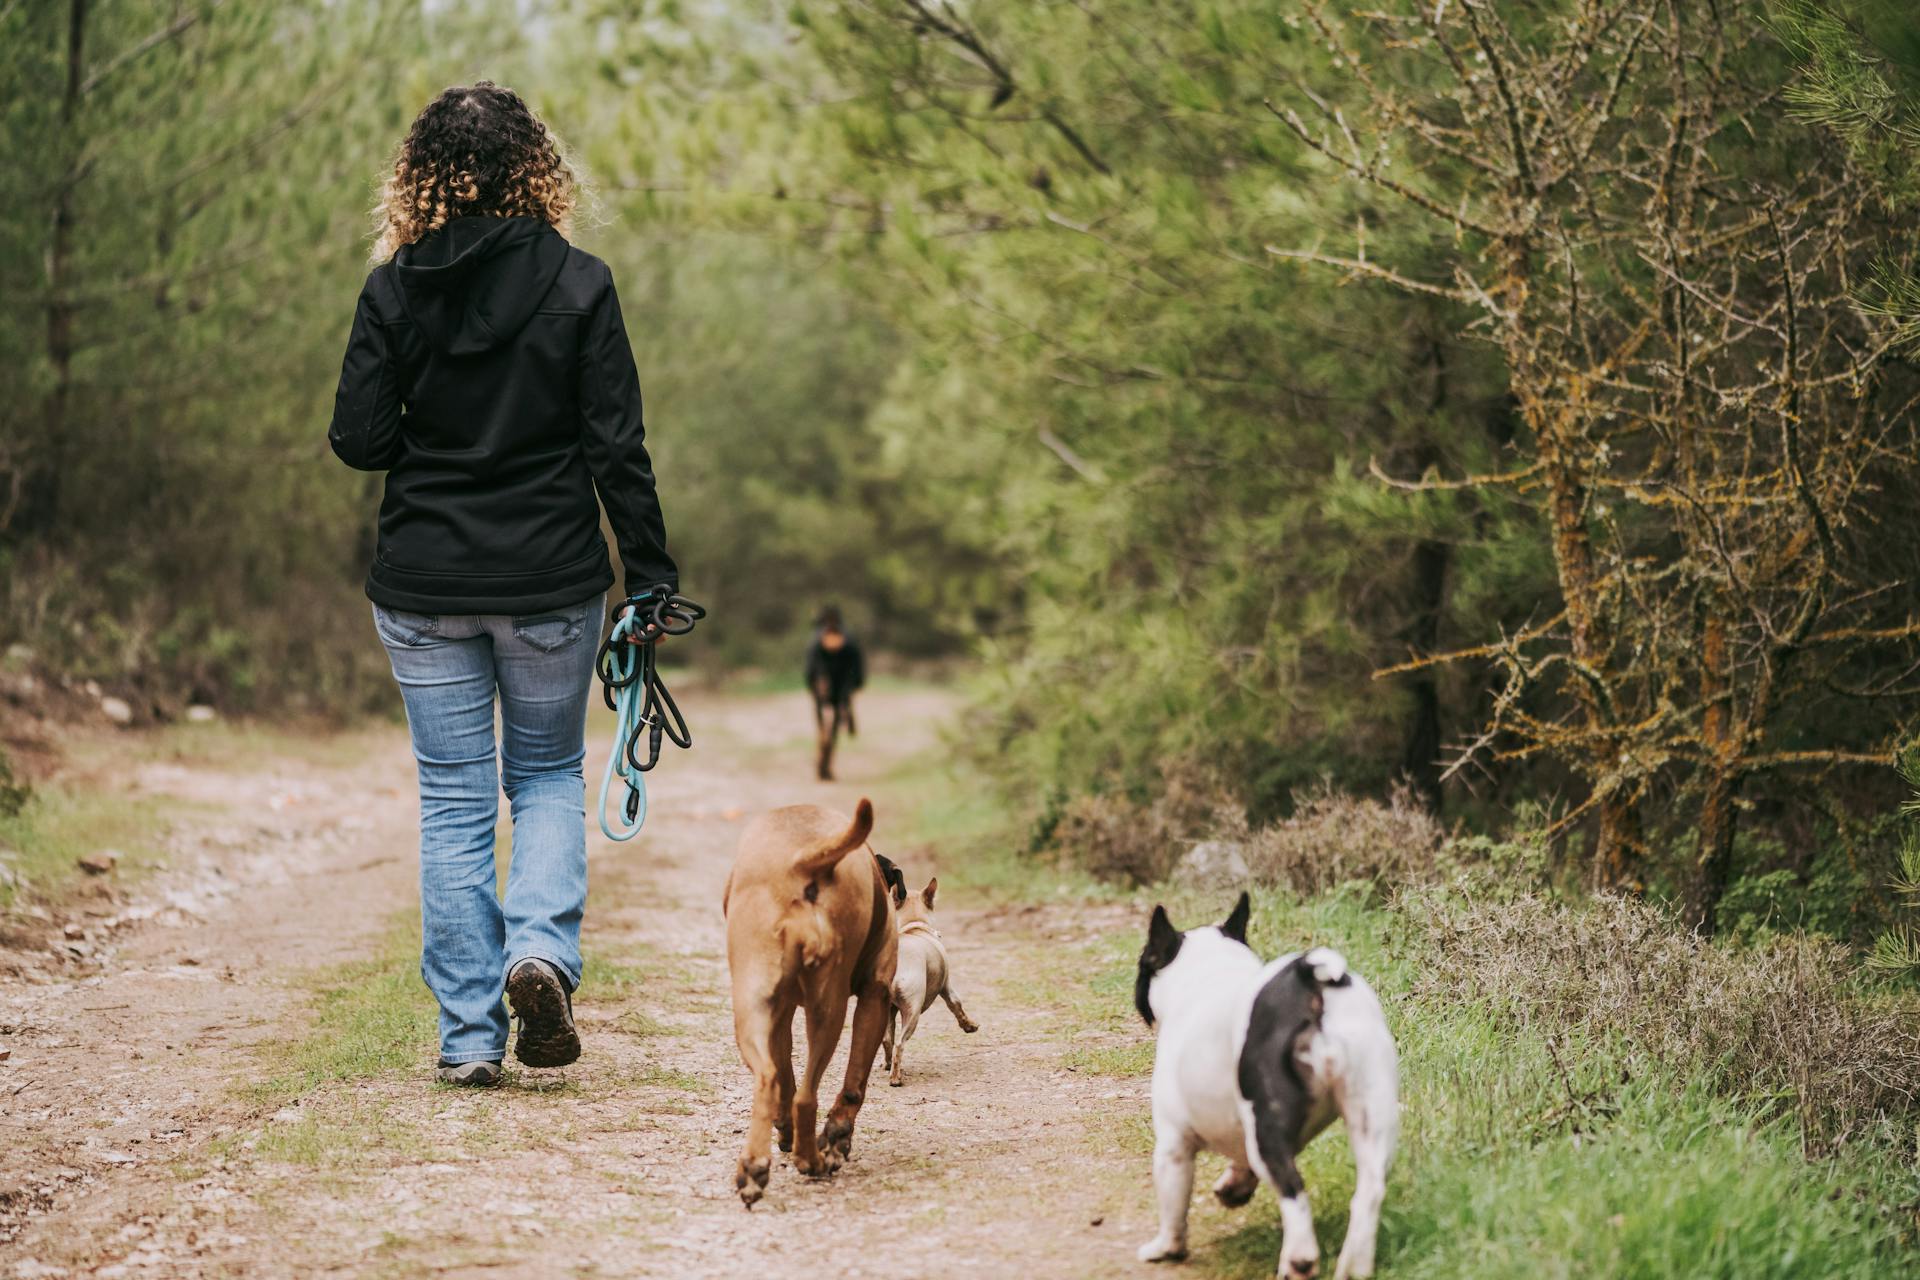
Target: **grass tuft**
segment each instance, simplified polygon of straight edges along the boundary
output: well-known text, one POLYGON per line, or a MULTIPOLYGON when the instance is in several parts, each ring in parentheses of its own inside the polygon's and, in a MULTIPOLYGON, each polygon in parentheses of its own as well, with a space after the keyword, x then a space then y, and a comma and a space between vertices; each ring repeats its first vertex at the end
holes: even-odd
POLYGON ((263 1106, 281 1105, 304 1096, 325 1085, 360 1080, 401 1069, 416 1068, 430 1060, 437 1033, 437 1007, 417 974, 420 937, 417 917, 409 911, 379 941, 372 956, 327 971, 316 981, 317 1001, 311 1031, 303 1038, 271 1049, 265 1067, 267 1077, 244 1091, 249 1100, 263 1106))
POLYGON ((38 784, 17 811, 0 818, 0 910, 9 909, 26 897, 58 906, 86 886, 93 879, 78 868, 79 857, 113 848, 123 855, 112 876, 121 883, 136 879, 159 864, 166 817, 149 797, 135 801, 105 789, 67 781, 38 784))

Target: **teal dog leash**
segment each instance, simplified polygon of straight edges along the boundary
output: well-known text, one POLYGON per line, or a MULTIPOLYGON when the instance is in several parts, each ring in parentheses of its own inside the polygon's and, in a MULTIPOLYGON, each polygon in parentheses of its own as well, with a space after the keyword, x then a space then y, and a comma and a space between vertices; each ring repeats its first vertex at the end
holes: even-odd
POLYGON ((693 742, 685 718, 658 674, 656 648, 662 636, 688 634, 707 610, 670 590, 658 587, 626 600, 595 662, 607 707, 616 713, 615 735, 599 794, 600 826, 606 837, 619 843, 632 839, 643 827, 648 810, 644 775, 657 765, 666 740, 686 750, 693 742), (621 826, 608 818, 607 806, 616 776, 627 786, 621 826), (645 758, 639 748, 643 730, 648 738, 645 758))

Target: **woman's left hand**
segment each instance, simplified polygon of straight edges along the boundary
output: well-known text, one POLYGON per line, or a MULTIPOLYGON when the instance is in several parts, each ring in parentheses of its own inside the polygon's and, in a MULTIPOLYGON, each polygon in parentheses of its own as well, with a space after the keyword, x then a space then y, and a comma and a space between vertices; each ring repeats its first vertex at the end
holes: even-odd
MULTIPOLYGON (((650 620, 636 631, 629 632, 625 639, 628 644, 639 644, 651 638, 657 644, 665 644, 668 635, 650 620)), ((626 605, 617 616, 617 621, 635 612, 634 606, 626 605)))

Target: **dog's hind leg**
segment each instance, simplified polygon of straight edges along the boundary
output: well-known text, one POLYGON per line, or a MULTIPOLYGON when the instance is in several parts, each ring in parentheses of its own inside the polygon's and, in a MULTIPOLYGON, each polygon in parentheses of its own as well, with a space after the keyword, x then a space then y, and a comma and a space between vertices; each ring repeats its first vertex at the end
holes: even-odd
POLYGON ((794 1164, 798 1171, 808 1177, 823 1177, 837 1167, 838 1161, 830 1163, 822 1155, 815 1137, 814 1126, 817 1116, 819 1083, 837 1047, 845 1021, 846 1001, 829 1000, 818 1006, 810 1002, 806 1006, 807 1063, 798 1082, 793 1105, 793 1121, 795 1137, 794 1164))
POLYGON ((775 1012, 767 1000, 751 999, 736 1009, 736 1038, 743 1060, 754 1078, 755 1088, 746 1144, 736 1170, 736 1190, 748 1209, 763 1195, 771 1169, 770 1136, 779 1102, 779 1077, 773 1053, 775 1012))
POLYGON ((895 1046, 895 1031, 898 1011, 896 1006, 890 1006, 887 1021, 884 1037, 882 1042, 883 1064, 891 1071, 894 1058, 895 1046))
MULTIPOLYGON (((838 1168, 850 1155, 853 1130, 865 1093, 891 1005, 890 981, 875 978, 860 989, 852 1031, 846 1075, 840 1097, 831 1111, 821 1136, 824 1157, 830 1168, 838 1168)), ((896 1044, 894 1064, 897 1070, 905 1034, 896 1044)))
POLYGON ((792 1024, 793 1010, 789 1009, 783 1018, 776 1021, 771 1038, 771 1048, 775 1064, 777 1084, 777 1099, 775 1115, 776 1140, 781 1152, 792 1152, 794 1139, 793 1102, 795 1091, 795 1080, 792 1058, 792 1024))
MULTIPOLYGON (((1336 1266, 1335 1280, 1363 1280, 1373 1274, 1380 1214, 1384 1198, 1386 1178, 1398 1135, 1397 1086, 1390 1078, 1366 1080, 1365 1087, 1351 1091, 1345 1117, 1355 1165, 1356 1180, 1347 1232, 1336 1266)), ((1387 1074, 1375 1071, 1376 1078, 1387 1074)))
MULTIPOLYGON (((891 1054, 889 1084, 896 1087, 903 1085, 902 1064, 904 1045, 910 1039, 917 1027, 920 1013, 910 1007, 906 1010, 901 1022, 898 1038, 891 1054)), ((900 1010, 890 1010, 890 1015, 900 1010)))
POLYGON ((951 981, 939 994, 954 1017, 961 1030, 966 1033, 972 1033, 978 1030, 978 1025, 968 1017, 959 999, 952 989, 951 981))
POLYGON ((1318 1274, 1319 1250, 1306 1189, 1295 1162, 1294 1135, 1298 1127, 1289 1125, 1276 1107, 1254 1103, 1255 1152, 1250 1153, 1254 1166, 1274 1187, 1281 1200, 1282 1243, 1277 1275, 1283 1280, 1310 1280, 1318 1274))

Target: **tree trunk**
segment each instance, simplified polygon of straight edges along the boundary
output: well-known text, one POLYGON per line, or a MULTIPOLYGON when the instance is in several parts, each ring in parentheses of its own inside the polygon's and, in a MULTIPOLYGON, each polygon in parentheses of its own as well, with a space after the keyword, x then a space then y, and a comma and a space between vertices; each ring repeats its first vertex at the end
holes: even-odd
POLYGON ((1601 801, 1594 869, 1597 886, 1636 894, 1645 888, 1640 871, 1644 849, 1636 788, 1603 782, 1600 777, 1615 770, 1620 746, 1606 730, 1613 726, 1613 713, 1604 688, 1611 646, 1599 599, 1591 539, 1586 524, 1587 489, 1576 471, 1553 444, 1542 440, 1542 452, 1550 477, 1549 513, 1557 574, 1570 629, 1572 656, 1586 674, 1575 676, 1575 690, 1593 740, 1593 785, 1611 788, 1601 801))
POLYGON ((1690 914, 1693 923, 1702 933, 1711 934, 1716 930, 1718 907, 1730 879, 1736 830, 1739 777, 1738 773, 1717 771, 1710 776, 1700 812, 1700 841, 1690 914))
POLYGON ((1597 887, 1637 895, 1644 890, 1641 869, 1644 846, 1638 803, 1633 797, 1615 793, 1604 798, 1599 807, 1599 828, 1594 863, 1594 874, 1597 887))
POLYGON ((42 407, 40 456, 21 460, 28 473, 9 533, 17 537, 46 534, 58 527, 73 377, 74 319, 70 275, 76 217, 75 198, 84 158, 76 134, 84 71, 84 41, 87 13, 87 0, 70 0, 65 84, 60 113, 62 170, 55 185, 46 268, 47 291, 45 330, 51 383, 42 407))
MULTIPOLYGON (((1409 690, 1414 700, 1403 752, 1402 769, 1427 810, 1437 816, 1442 807, 1441 770, 1439 760, 1442 739, 1438 683, 1432 667, 1427 667, 1411 676, 1409 690)), ((1415 546, 1412 569, 1415 616, 1408 638, 1415 653, 1431 653, 1437 649, 1440 615, 1445 599, 1445 580, 1452 549, 1444 542, 1424 540, 1415 546)))
POLYGON ((1737 818, 1736 806, 1740 777, 1736 764, 1741 748, 1732 731, 1732 694, 1726 625, 1714 599, 1708 599, 1703 606, 1708 612, 1701 627, 1702 740, 1708 755, 1708 779, 1699 817, 1699 844, 1691 892, 1690 913, 1696 927, 1709 934, 1715 930, 1718 905, 1730 879, 1737 818))
MULTIPOLYGON (((1402 771, 1427 810, 1436 815, 1441 811, 1443 799, 1439 758, 1442 738, 1438 681, 1434 669, 1428 666, 1410 677, 1409 688, 1414 700, 1402 757, 1402 771)), ((1426 538, 1415 545, 1412 560, 1412 620, 1407 639, 1414 653, 1429 654, 1438 650, 1440 620, 1446 597, 1446 577, 1452 552, 1449 543, 1426 538)), ((1435 419, 1447 404, 1449 383, 1444 347, 1436 338, 1428 344, 1434 380, 1428 411, 1429 420, 1435 419)), ((1419 473, 1440 461, 1440 453, 1430 437, 1421 441, 1414 462, 1419 473)))

